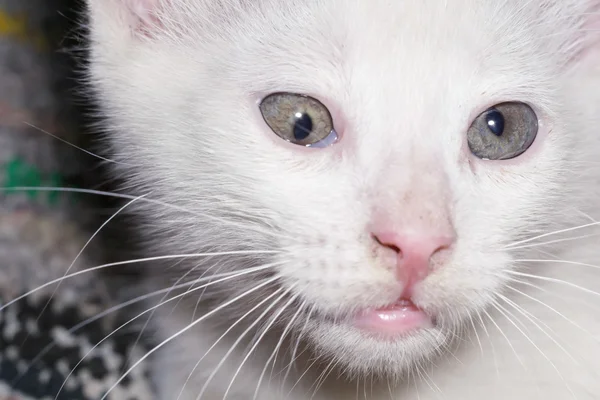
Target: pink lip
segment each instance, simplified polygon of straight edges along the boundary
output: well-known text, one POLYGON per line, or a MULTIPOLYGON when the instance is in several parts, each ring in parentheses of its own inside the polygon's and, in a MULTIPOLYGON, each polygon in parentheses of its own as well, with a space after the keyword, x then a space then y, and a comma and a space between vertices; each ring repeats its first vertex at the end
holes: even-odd
POLYGON ((432 328, 433 324, 432 320, 428 315, 413 304, 411 300, 402 299, 391 305, 377 309, 365 311, 354 318, 354 325, 360 329, 370 333, 387 336, 396 336, 408 333, 418 329, 432 328))

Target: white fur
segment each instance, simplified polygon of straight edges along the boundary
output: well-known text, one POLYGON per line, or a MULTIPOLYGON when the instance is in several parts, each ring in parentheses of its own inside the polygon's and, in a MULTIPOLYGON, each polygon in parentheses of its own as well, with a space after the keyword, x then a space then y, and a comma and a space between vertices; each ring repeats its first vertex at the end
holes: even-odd
MULTIPOLYGON (((315 380, 331 371, 315 399, 361 398, 386 399, 567 399, 571 392, 580 400, 600 397, 597 295, 567 285, 515 276, 513 270, 567 281, 599 292, 600 271, 597 267, 553 262, 520 262, 516 259, 557 259, 600 265, 600 250, 596 237, 510 251, 503 246, 547 232, 577 226, 600 216, 597 200, 600 111, 600 70, 596 51, 599 2, 595 0, 461 0, 449 1, 309 0, 304 2, 285 0, 88 0, 91 18, 92 58, 90 76, 107 118, 108 144, 133 193, 145 193, 176 208, 139 201, 142 237, 156 254, 215 251, 272 250, 276 255, 218 256, 179 264, 177 269, 152 270, 155 285, 168 283, 186 273, 191 277, 272 263, 277 283, 217 313, 159 349, 155 361, 160 400, 175 399, 192 368, 232 322, 278 288, 288 292, 266 315, 273 315, 293 297, 297 300, 279 315, 273 332, 263 338, 235 380, 228 398, 252 399, 262 369, 299 305, 304 313, 291 324, 292 338, 302 335, 307 349, 284 384, 280 372, 289 362, 295 341, 284 341, 273 374, 268 367, 258 399, 283 399, 317 355, 319 359, 289 395, 299 400, 312 398, 315 380), (451 223, 459 238, 450 256, 415 290, 415 303, 437 317, 437 327, 404 340, 385 342, 367 337, 342 322, 353 310, 390 304, 400 293, 384 251, 370 237, 369 225, 380 218, 406 227, 424 223, 432 231, 451 223), (502 100, 530 102, 540 117, 541 129, 534 145, 522 157, 506 162, 481 161, 470 155, 465 143, 467 127, 478 113, 502 100), (256 103, 268 93, 282 91, 305 93, 319 98, 331 109, 342 140, 327 149, 302 149, 284 143, 271 132, 261 118, 256 103), (498 296, 505 296, 532 314, 521 314, 498 296), (546 291, 509 281, 513 277, 532 283, 546 291), (309 323, 305 324, 306 311, 313 309, 309 323)), ((195 399, 208 377, 252 319, 247 318, 213 348, 186 385, 181 400, 195 399)), ((198 317, 267 279, 270 275, 253 274, 206 289, 198 317)), ((188 307, 166 308, 154 323, 159 340, 164 340, 189 324, 198 294, 193 293, 188 307)), ((225 360, 203 397, 220 400, 250 346, 244 341, 225 360)), ((595 233, 599 230, 594 227, 542 238, 540 242, 595 233)), ((253 329, 248 338, 261 336, 253 329)))

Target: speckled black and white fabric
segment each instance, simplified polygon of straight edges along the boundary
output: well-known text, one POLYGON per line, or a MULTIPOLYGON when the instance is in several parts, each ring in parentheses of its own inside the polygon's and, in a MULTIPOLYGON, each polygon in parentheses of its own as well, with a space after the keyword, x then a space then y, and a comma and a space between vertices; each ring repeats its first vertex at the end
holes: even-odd
MULTIPOLYGON (((124 372, 149 349, 142 341, 136 344, 139 332, 133 329, 123 328, 102 342, 104 338, 123 323, 119 318, 111 315, 93 320, 102 308, 100 299, 84 304, 55 299, 45 296, 30 296, 0 311, 0 388, 0 400, 40 400, 44 399, 81 400, 99 400, 124 372), (91 322, 83 327, 82 324, 91 318, 91 322)), ((146 363, 142 362, 106 397, 112 400, 149 400, 153 398, 146 363)), ((5 305, 0 301, 0 309, 5 305)))

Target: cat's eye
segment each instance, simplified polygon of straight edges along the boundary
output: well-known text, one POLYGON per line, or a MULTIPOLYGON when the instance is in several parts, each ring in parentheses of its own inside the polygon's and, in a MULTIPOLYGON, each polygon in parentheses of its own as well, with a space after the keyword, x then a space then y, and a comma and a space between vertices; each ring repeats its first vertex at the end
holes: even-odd
POLYGON ((332 117, 327 108, 320 101, 308 96, 289 93, 274 93, 264 98, 260 104, 260 110, 267 125, 281 138, 295 144, 310 147, 325 147, 337 141, 338 137, 334 129, 332 117))
POLYGON ((474 120, 467 132, 467 139, 470 150, 476 157, 488 160, 505 160, 517 157, 526 151, 533 144, 538 132, 538 118, 533 109, 525 103, 517 102, 506 102, 487 109, 474 120))

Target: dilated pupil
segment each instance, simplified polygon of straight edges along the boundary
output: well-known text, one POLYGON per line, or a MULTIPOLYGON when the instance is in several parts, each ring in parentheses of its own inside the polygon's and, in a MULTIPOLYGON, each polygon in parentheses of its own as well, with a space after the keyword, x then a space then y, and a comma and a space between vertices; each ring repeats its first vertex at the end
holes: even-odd
POLYGON ((311 133, 313 129, 313 122, 311 117, 306 113, 297 113, 295 116, 295 123, 293 129, 293 135, 296 140, 303 140, 307 138, 311 133))
POLYGON ((496 110, 492 110, 486 114, 486 122, 488 127, 491 132, 498 136, 502 135, 504 131, 505 122, 504 117, 501 112, 496 110))

